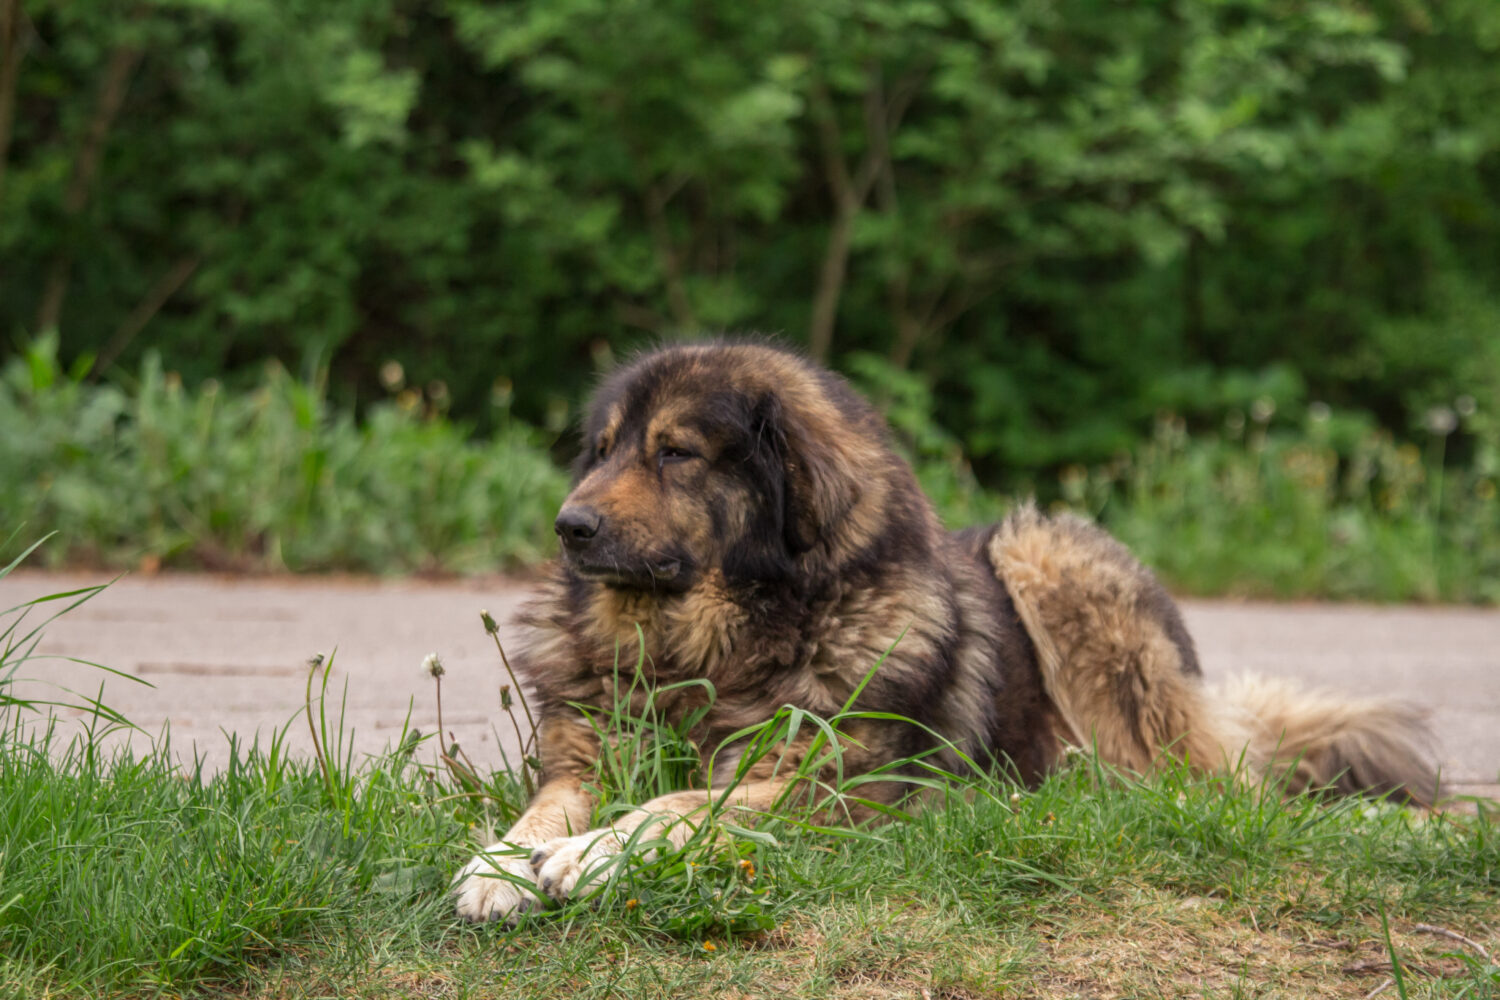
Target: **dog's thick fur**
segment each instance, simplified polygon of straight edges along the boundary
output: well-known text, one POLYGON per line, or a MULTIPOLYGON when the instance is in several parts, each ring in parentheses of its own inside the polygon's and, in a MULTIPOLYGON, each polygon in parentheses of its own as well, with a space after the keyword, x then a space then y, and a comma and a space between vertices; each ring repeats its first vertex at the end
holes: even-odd
MULTIPOLYGON (((511 918, 545 896, 563 898, 644 823, 680 842, 710 793, 685 790, 645 804, 602 831, 590 831, 590 772, 598 747, 576 704, 608 710, 627 695, 616 682, 638 662, 652 686, 701 677, 716 693, 693 737, 706 749, 789 704, 827 716, 838 712, 880 659, 854 707, 903 716, 920 724, 867 720, 849 724, 844 773, 863 773, 934 749, 929 730, 952 742, 937 758, 956 771, 966 759, 1006 768, 1024 783, 1038 782, 1070 743, 1093 747, 1111 765, 1145 774, 1167 754, 1197 769, 1275 776, 1293 787, 1396 793, 1424 802, 1437 791, 1420 712, 1388 701, 1347 701, 1266 679, 1207 688, 1181 615, 1161 585, 1124 547, 1087 521, 1022 507, 996 527, 945 533, 907 464, 891 449, 884 421, 838 377, 787 351, 760 344, 718 343, 661 348, 608 377, 590 407, 574 487, 557 519, 564 557, 543 593, 518 616, 526 641, 516 660, 539 697, 542 788, 504 840, 472 860, 455 878, 458 912, 469 919, 511 918)), ((784 774, 761 761, 732 792, 732 804, 765 809, 785 790, 784 774)), ((679 714, 708 704, 702 684, 676 687, 656 706, 679 714)), ((862 788, 861 794, 894 801, 903 787, 895 781, 862 788)), ((733 772, 721 756, 715 781, 733 772)))

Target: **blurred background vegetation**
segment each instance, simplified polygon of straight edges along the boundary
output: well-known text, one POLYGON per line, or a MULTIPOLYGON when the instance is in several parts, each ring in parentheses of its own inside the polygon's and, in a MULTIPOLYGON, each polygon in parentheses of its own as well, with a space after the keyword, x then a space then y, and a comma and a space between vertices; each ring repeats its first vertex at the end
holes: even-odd
POLYGON ((1500 5, 1491 0, 771 0, 753 4, 700 0, 343 0, 0 1, 0 517, 64 531, 55 559, 263 568, 475 571, 536 559, 544 550, 578 402, 597 372, 638 345, 709 331, 770 332, 845 371, 883 405, 951 523, 994 517, 1009 495, 1030 493, 1098 515, 1187 591, 1500 601, 1500 5))

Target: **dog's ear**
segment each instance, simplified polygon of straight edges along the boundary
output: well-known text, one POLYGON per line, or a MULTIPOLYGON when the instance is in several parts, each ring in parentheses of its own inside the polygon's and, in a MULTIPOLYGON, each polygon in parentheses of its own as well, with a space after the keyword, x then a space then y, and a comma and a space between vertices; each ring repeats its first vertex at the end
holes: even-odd
POLYGON ((788 550, 798 556, 834 534, 838 525, 858 501, 861 493, 856 469, 839 439, 836 420, 817 421, 817 415, 800 412, 795 406, 784 403, 775 393, 768 393, 756 406, 756 420, 763 444, 773 448, 779 460, 782 500, 782 534, 788 550))

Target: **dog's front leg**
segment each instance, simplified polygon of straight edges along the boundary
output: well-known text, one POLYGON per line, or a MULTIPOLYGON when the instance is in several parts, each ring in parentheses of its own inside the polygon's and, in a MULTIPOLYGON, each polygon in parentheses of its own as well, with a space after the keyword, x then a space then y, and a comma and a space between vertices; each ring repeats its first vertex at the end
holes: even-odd
POLYGON ((681 849, 711 815, 721 799, 723 808, 759 812, 772 809, 787 787, 785 779, 746 782, 726 795, 721 789, 677 792, 659 796, 617 818, 609 826, 555 839, 538 847, 531 857, 541 891, 559 902, 602 884, 610 866, 632 840, 638 843, 665 838, 674 849, 681 849))
POLYGON ((535 847, 588 828, 595 797, 585 788, 583 776, 597 758, 597 741, 582 718, 542 719, 538 740, 543 764, 543 785, 528 807, 501 840, 483 849, 456 874, 451 887, 458 915, 474 923, 497 919, 512 921, 542 900, 534 888, 536 879, 531 859, 535 847))

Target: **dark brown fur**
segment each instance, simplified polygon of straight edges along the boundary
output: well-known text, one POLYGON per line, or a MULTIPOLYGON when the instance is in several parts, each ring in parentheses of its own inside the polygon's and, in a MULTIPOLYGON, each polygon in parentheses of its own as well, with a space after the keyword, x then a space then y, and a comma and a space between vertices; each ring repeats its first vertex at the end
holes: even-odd
MULTIPOLYGON (((656 704, 670 713, 708 706, 694 738, 707 749, 789 704, 824 715, 836 714, 881 656, 886 659, 857 697, 855 708, 903 715, 920 725, 864 722, 845 770, 867 770, 929 750, 934 730, 973 760, 1035 783, 1055 763, 1066 743, 1092 744, 1112 764, 1144 773, 1166 752, 1201 769, 1220 769, 1247 752, 1254 766, 1287 770, 1294 758, 1303 784, 1327 784, 1346 768, 1345 784, 1430 793, 1418 751, 1421 725, 1410 711, 1378 705, 1295 720, 1324 741, 1307 754, 1324 763, 1315 768, 1278 740, 1289 729, 1260 696, 1250 712, 1203 687, 1195 650, 1177 609, 1155 578, 1112 538, 1076 517, 1049 518, 1026 506, 995 528, 944 532, 908 465, 891 449, 883 419, 841 380, 791 353, 757 343, 673 346, 645 355, 606 379, 589 409, 574 487, 557 520, 565 554, 539 597, 522 610, 518 665, 536 689, 548 732, 577 732, 578 704, 608 710, 622 695, 618 682, 639 668, 652 686, 705 678, 716 692, 710 705, 701 686, 682 687, 656 704), (1318 719, 1338 724, 1319 735, 1318 719), (1333 731, 1352 720, 1349 737, 1333 731)), ((538 831, 577 826, 587 740, 543 741, 544 796, 562 796, 565 807, 533 807, 502 843, 541 848, 532 859, 544 892, 563 876, 538 831)), ((473 919, 509 915, 526 903, 475 883, 483 855, 459 874, 459 911, 473 919)), ((631 829, 655 810, 685 814, 684 794, 644 806, 631 829)), ((745 803, 770 801, 772 776, 756 774, 745 803)), ((945 751, 942 763, 959 770, 960 755, 945 751)))

